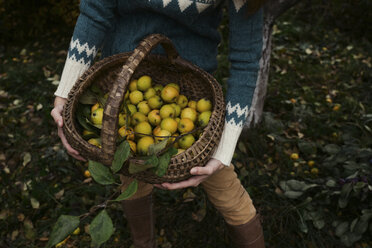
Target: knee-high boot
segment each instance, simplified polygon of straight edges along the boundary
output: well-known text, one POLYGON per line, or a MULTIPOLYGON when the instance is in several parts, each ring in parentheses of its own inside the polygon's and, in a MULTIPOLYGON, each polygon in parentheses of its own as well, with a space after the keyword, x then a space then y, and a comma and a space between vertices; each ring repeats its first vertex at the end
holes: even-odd
POLYGON ((236 248, 263 248, 265 247, 264 238, 262 227, 260 222, 260 218, 258 214, 252 219, 244 224, 235 226, 227 224, 227 227, 229 235, 235 245, 236 248))
POLYGON ((134 247, 137 248, 155 248, 155 232, 154 228, 155 224, 155 220, 153 210, 152 194, 148 194, 150 195, 144 197, 132 200, 126 200, 122 201, 122 206, 129 226, 134 247))

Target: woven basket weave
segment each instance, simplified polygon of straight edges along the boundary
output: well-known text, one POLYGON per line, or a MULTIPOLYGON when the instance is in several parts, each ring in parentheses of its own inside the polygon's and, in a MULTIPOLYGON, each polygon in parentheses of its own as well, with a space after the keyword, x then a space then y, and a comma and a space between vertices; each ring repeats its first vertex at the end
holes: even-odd
POLYGON ((209 123, 204 129, 202 134, 193 145, 184 152, 172 157, 165 176, 159 177, 150 171, 146 171, 129 175, 128 166, 124 165, 121 171, 124 174, 149 183, 176 182, 184 180, 191 176, 189 172, 194 166, 203 166, 210 158, 219 141, 224 126, 225 104, 221 87, 212 76, 198 67, 180 58, 171 41, 165 36, 158 34, 152 34, 144 39, 132 53, 123 53, 111 56, 97 62, 80 77, 68 95, 68 100, 64 108, 63 115, 64 123, 63 130, 69 144, 84 157, 110 166, 112 162, 116 148, 116 141, 118 133, 118 118, 120 106, 123 101, 125 92, 130 81, 144 75, 149 75, 155 84, 167 84, 173 82, 180 84, 180 91, 191 100, 196 100, 205 97, 212 100, 213 108, 209 123), (102 149, 92 145, 82 138, 75 116, 76 109, 79 103, 79 97, 93 84, 97 84, 105 92, 109 93, 104 109, 101 133, 102 149), (151 54, 151 50, 155 47, 160 43, 168 56, 151 54))

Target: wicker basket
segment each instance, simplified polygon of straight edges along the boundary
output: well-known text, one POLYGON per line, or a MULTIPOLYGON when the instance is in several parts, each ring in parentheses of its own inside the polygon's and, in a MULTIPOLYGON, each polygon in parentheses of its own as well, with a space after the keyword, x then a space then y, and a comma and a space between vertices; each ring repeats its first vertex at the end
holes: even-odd
POLYGON ((176 182, 184 180, 190 177, 190 169, 196 166, 203 166, 210 158, 219 141, 223 128, 224 122, 225 106, 222 89, 218 82, 209 74, 196 66, 180 58, 171 41, 163 35, 154 34, 145 38, 132 53, 123 53, 111 56, 97 62, 82 75, 71 90, 63 112, 64 125, 63 127, 64 133, 70 145, 84 157, 88 159, 100 162, 106 165, 111 165, 116 148, 116 141, 118 130, 118 119, 119 109, 124 97, 127 86, 132 78, 137 78, 143 75, 149 75, 155 83, 166 84, 174 81, 179 84, 182 93, 192 100, 206 97, 212 100, 213 108, 209 123, 205 128, 201 137, 189 148, 184 152, 172 157, 167 172, 163 177, 159 177, 150 171, 146 171, 134 174, 129 174, 128 167, 124 165, 121 172, 127 175, 149 183, 176 182), (78 104, 78 100, 84 91, 94 83, 98 84, 103 91, 109 93, 104 109, 101 137, 102 145, 101 149, 89 143, 83 139, 75 118, 75 114, 78 104), (151 54, 151 50, 160 43, 168 56, 151 54))

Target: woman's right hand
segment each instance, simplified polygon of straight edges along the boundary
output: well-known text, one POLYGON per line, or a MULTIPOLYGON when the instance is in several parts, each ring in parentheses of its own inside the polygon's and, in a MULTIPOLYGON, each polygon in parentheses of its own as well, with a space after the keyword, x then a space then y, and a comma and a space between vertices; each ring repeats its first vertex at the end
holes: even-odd
POLYGON ((57 96, 56 97, 54 103, 54 107, 51 112, 51 115, 57 125, 58 131, 58 135, 60 138, 64 147, 65 147, 68 153, 69 154, 73 157, 77 159, 82 161, 86 161, 86 159, 79 155, 79 152, 72 148, 68 142, 64 134, 62 129, 63 125, 62 111, 64 106, 68 99, 57 96))

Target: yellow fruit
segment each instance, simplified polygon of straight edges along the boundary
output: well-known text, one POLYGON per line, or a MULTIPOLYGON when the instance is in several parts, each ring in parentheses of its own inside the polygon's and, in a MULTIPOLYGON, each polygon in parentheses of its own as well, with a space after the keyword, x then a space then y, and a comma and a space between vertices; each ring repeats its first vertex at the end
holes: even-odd
POLYGON ((165 104, 167 105, 163 105, 160 109, 160 115, 162 119, 170 117, 172 118, 175 117, 175 109, 169 104, 165 104))
POLYGON ((178 97, 176 102, 178 106, 179 105, 181 108, 185 108, 188 104, 188 100, 186 96, 181 94, 180 93, 179 97, 178 97))
POLYGON ((163 88, 164 87, 160 84, 156 84, 153 88, 154 88, 158 96, 159 95, 160 95, 163 88))
POLYGON ((150 135, 152 134, 152 130, 151 125, 146 121, 144 121, 139 123, 134 127, 134 131, 135 131, 137 136, 140 137, 145 136, 141 134, 145 134, 150 135))
POLYGON ((148 120, 151 125, 156 126, 160 124, 161 120, 162 119, 160 115, 160 111, 156 109, 152 110, 148 115, 148 120))
POLYGON ((149 88, 144 94, 144 98, 147 100, 149 100, 151 97, 156 96, 156 90, 153 88, 149 88))
POLYGON ((130 146, 131 151, 134 153, 136 153, 136 146, 137 146, 135 142, 131 140, 128 140, 128 142, 130 146))
POLYGON ((187 134, 189 135, 186 135, 179 139, 178 144, 181 149, 186 149, 192 146, 192 145, 195 141, 195 139, 193 135, 191 134, 187 134))
POLYGON ((140 112, 144 114, 144 115, 148 115, 148 114, 151 110, 151 108, 149 106, 147 101, 140 101, 142 102, 138 103, 137 108, 139 113, 140 112))
POLYGON ((136 106, 132 104, 128 104, 127 107, 130 113, 130 115, 132 115, 137 112, 137 107, 136 106))
POLYGON ((200 99, 197 103, 196 107, 197 111, 201 112, 199 113, 212 110, 212 105, 211 101, 205 98, 200 99))
POLYGON ((175 90, 176 88, 178 92, 180 92, 180 88, 178 84, 174 83, 170 83, 165 86, 171 86, 175 88, 175 90))
POLYGON ((173 135, 167 130, 160 130, 156 136, 162 136, 160 137, 155 137, 156 142, 158 143, 165 139, 166 138, 170 138, 169 136, 173 135))
POLYGON ((143 93, 141 91, 135 90, 136 91, 132 91, 129 96, 130 102, 132 104, 136 105, 140 102, 143 101, 143 93))
POLYGON ((103 113, 103 108, 97 108, 96 110, 91 113, 91 119, 92 123, 98 125, 102 125, 103 113))
POLYGON ((151 109, 160 109, 163 104, 163 99, 162 101, 161 97, 156 95, 157 96, 154 96, 149 99, 148 98, 148 103, 151 109))
POLYGON ((143 92, 144 92, 150 88, 151 88, 152 82, 152 81, 151 77, 150 77, 146 75, 145 75, 141 77, 137 80, 137 90, 139 90, 143 92))
POLYGON ((291 159, 293 160, 297 160, 299 157, 300 156, 296 153, 292 153, 290 156, 291 159))
POLYGON ((172 103, 171 105, 175 110, 175 116, 178 117, 180 115, 181 111, 181 107, 175 103, 172 103))
POLYGON ((175 119, 177 123, 178 125, 181 119, 178 117, 175 118, 175 119))
POLYGON ((126 139, 130 140, 134 140, 134 132, 132 128, 131 127, 125 128, 127 127, 123 126, 118 130, 119 135, 122 137, 126 137, 126 139))
POLYGON ((84 172, 84 176, 88 178, 92 176, 91 175, 89 171, 90 170, 85 170, 84 172))
POLYGON ((91 108, 91 112, 93 112, 100 107, 99 103, 94 104, 91 108))
POLYGON ((188 102, 188 107, 195 109, 196 109, 197 103, 196 101, 192 100, 188 102))
POLYGON ((168 103, 172 103, 176 101, 178 96, 179 96, 179 91, 175 88, 172 86, 167 86, 163 88, 161 92, 161 97, 164 101, 168 103))
POLYGON ((182 135, 182 133, 186 133, 192 131, 194 128, 194 122, 191 120, 187 118, 182 118, 179 123, 178 126, 178 130, 182 135))
POLYGON ((319 173, 319 169, 315 167, 311 169, 311 174, 316 175, 319 173))
POLYGON ((129 86, 129 91, 133 92, 133 91, 137 90, 137 80, 132 80, 129 85, 128 88, 129 86))
POLYGON ((124 113, 119 113, 118 122, 119 126, 121 127, 126 125, 127 123, 126 121, 128 117, 128 126, 130 123, 130 119, 129 115, 127 118, 127 115, 124 113))
POLYGON ((309 160, 311 161, 307 161, 309 162, 307 163, 309 167, 313 167, 315 163, 313 160, 309 160))
POLYGON ((137 112, 133 114, 131 118, 131 122, 132 126, 135 126, 141 122, 146 121, 148 120, 147 116, 140 112, 137 112))
POLYGON ((200 114, 198 117, 198 125, 202 127, 208 126, 207 125, 209 122, 211 115, 211 111, 205 111, 201 113, 200 114))
POLYGON ((100 147, 101 147, 101 140, 98 138, 92 138, 88 140, 88 144, 89 143, 95 146, 100 147))
POLYGON ((191 119, 194 123, 197 118, 197 113, 195 109, 190 107, 186 108, 184 108, 181 112, 181 119, 186 118, 188 118, 191 119))
POLYGON ((153 144, 154 144, 154 139, 152 137, 148 136, 143 136, 145 137, 140 138, 138 142, 137 143, 137 150, 139 154, 143 155, 147 155, 149 146, 153 144))
POLYGON ((176 121, 172 118, 168 117, 166 118, 164 118, 161 122, 160 126, 162 130, 166 130, 173 134, 174 133, 177 131, 177 126, 178 126, 176 121))
POLYGON ((333 111, 338 111, 340 109, 341 105, 339 104, 335 104, 333 108, 333 111))
POLYGON ((72 234, 74 235, 78 235, 80 233, 80 229, 81 228, 77 227, 72 234))
POLYGON ((153 131, 153 135, 157 136, 161 130, 160 124, 159 126, 155 127, 153 131))

